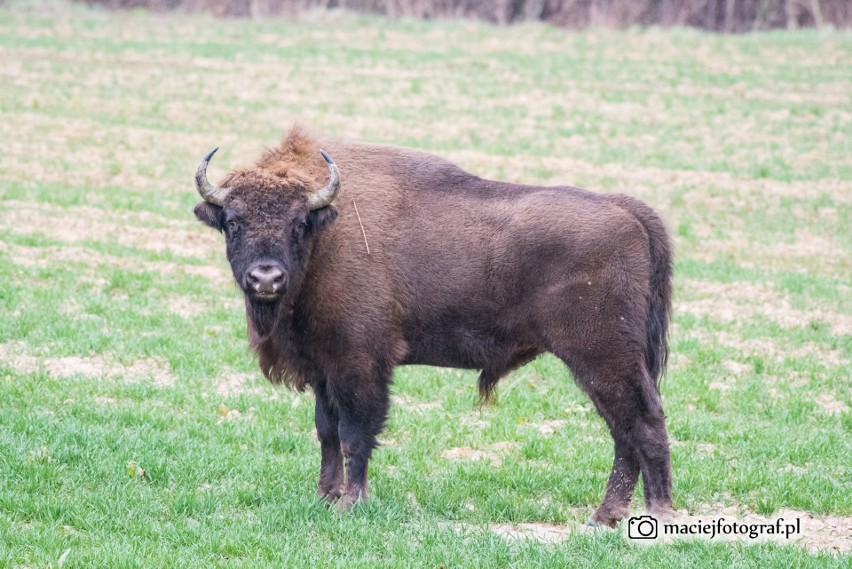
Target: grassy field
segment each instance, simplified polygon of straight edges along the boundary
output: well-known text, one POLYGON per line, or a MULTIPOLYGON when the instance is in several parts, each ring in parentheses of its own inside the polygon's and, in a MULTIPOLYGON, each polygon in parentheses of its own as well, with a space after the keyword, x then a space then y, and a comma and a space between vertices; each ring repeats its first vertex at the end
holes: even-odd
POLYGON ((723 37, 685 31, 571 33, 538 25, 498 28, 468 23, 393 22, 342 14, 311 14, 298 21, 217 21, 207 17, 109 13, 58 3, 13 2, 0 7, 0 554, 0 567, 344 566, 349 567, 848 566, 852 531, 852 293, 852 34, 816 31, 723 37), (313 433, 313 398, 268 386, 247 350, 245 317, 224 256, 223 239, 194 221, 192 174, 202 152, 221 144, 211 175, 250 161, 295 119, 329 135, 417 147, 445 156, 479 175, 529 183, 568 184, 641 197, 666 217, 678 246, 671 367, 662 387, 672 442, 675 507, 692 515, 801 516, 808 533, 797 545, 686 542, 642 548, 615 531, 582 531, 581 525, 600 501, 612 458, 611 438, 560 362, 545 356, 501 383, 499 406, 476 409, 475 372, 411 367, 397 370, 390 422, 371 466, 371 502, 347 515, 328 509, 314 497, 320 450, 313 433))

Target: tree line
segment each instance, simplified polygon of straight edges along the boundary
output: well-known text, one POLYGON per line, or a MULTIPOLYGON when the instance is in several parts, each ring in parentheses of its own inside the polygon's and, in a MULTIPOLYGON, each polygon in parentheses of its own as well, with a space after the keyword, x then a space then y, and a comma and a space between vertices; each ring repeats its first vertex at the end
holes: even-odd
POLYGON ((221 17, 260 17, 283 14, 293 14, 303 10, 341 8, 354 11, 382 14, 391 17, 408 17, 430 19, 471 18, 499 24, 508 24, 525 21, 544 21, 560 26, 577 29, 593 26, 623 28, 633 26, 689 26, 718 32, 735 33, 770 29, 833 26, 837 28, 852 28, 852 1, 848 0, 81 0, 88 3, 104 5, 113 8, 145 8, 157 11, 205 11, 221 17))

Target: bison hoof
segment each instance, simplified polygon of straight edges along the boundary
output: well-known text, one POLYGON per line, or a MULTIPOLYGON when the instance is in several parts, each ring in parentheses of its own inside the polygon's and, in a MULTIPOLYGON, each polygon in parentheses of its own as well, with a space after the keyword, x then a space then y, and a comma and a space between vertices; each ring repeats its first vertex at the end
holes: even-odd
POLYGON ((680 513, 675 510, 669 505, 663 506, 653 506, 648 508, 647 510, 649 514, 659 521, 667 521, 680 516, 680 513))
POLYGON ((611 508, 604 505, 598 508, 590 519, 588 520, 586 525, 593 527, 601 527, 603 526, 613 528, 627 515, 627 508, 611 508))
POLYGON ((584 526, 590 530, 604 530, 611 529, 610 526, 601 523, 597 521, 593 518, 588 518, 584 526))
POLYGON ((342 496, 343 490, 340 486, 339 487, 329 489, 325 488, 318 488, 317 493, 318 497, 330 504, 335 502, 342 496))
POLYGON ((348 493, 342 495, 336 503, 337 509, 342 512, 350 511, 358 502, 366 502, 366 494, 362 493, 358 493, 352 494, 348 493))
POLYGON ((625 518, 630 511, 628 503, 623 505, 604 502, 594 513, 586 525, 603 526, 614 528, 616 524, 625 518))

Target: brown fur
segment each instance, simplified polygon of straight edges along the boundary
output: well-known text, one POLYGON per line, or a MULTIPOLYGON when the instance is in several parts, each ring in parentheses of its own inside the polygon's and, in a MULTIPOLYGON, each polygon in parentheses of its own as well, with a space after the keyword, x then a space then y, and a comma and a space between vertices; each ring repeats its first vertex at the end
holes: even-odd
POLYGON ((563 359, 609 426, 615 441, 616 455, 604 502, 593 520, 610 525, 625 515, 640 471, 643 475, 647 506, 656 511, 671 510, 669 450, 657 380, 664 369, 667 355, 666 336, 671 300, 671 247, 663 222, 648 206, 629 196, 595 194, 571 187, 545 188, 483 180, 438 157, 406 149, 318 139, 296 126, 252 167, 232 172, 220 184, 233 188, 222 209, 203 202, 195 209, 199 219, 227 232, 228 215, 241 213, 236 239, 229 234, 229 256, 236 279, 245 290, 244 272, 261 257, 282 266, 289 278, 286 294, 273 305, 246 296, 250 342, 267 377, 300 390, 309 385, 317 396, 317 427, 323 454, 319 492, 346 507, 366 494, 366 466, 386 418, 392 369, 400 364, 420 364, 480 369, 479 390, 485 401, 501 377, 546 351, 563 359), (342 191, 331 206, 307 212, 306 195, 325 184, 327 170, 318 150, 322 146, 340 166, 342 191))

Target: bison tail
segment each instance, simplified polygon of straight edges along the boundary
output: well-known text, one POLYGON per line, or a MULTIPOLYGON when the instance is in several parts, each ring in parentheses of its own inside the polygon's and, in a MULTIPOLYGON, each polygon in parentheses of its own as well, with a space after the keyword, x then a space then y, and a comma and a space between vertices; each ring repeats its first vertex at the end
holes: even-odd
POLYGON ((672 305, 673 248, 666 228, 662 220, 650 207, 635 199, 625 196, 617 196, 618 203, 633 214, 646 230, 649 240, 651 268, 648 312, 646 317, 645 362, 650 376, 659 392, 659 383, 665 372, 669 353, 667 337, 672 305))

